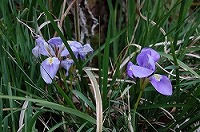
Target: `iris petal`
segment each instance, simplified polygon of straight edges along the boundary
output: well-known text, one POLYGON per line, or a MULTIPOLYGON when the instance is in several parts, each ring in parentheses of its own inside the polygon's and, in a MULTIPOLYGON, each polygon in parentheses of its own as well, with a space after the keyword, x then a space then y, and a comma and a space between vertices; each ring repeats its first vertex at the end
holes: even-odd
POLYGON ((37 44, 32 50, 33 55, 37 58, 40 56, 39 47, 37 44))
POLYGON ((155 71, 155 63, 152 56, 148 55, 148 64, 146 68, 151 69, 151 70, 155 71))
POLYGON ((42 46, 43 46, 46 41, 41 37, 39 36, 36 40, 37 45, 42 46))
POLYGON ((58 46, 63 44, 63 42, 61 38, 59 37, 55 37, 51 38, 49 41, 48 39, 48 43, 52 45, 53 46, 58 46))
POLYGON ((132 67, 133 63, 132 62, 128 62, 127 69, 126 71, 128 76, 132 78, 133 78, 133 74, 132 67))
POLYGON ((143 48, 140 54, 138 54, 137 59, 137 61, 138 65, 144 67, 152 69, 152 67, 155 71, 155 68, 153 68, 155 64, 155 62, 156 62, 160 59, 160 55, 154 50, 150 48, 143 48), (150 59, 152 60, 149 60, 150 59))
POLYGON ((140 52, 142 53, 138 54, 137 59, 136 57, 137 63, 138 65, 143 67, 147 67, 148 65, 149 59, 148 54, 151 52, 147 51, 144 51, 146 52, 140 52))
POLYGON ((88 53, 92 53, 93 52, 93 48, 89 45, 91 44, 86 44, 79 49, 79 54, 81 59, 85 59, 85 58, 88 53))
POLYGON ((154 50, 151 48, 143 48, 141 52, 141 53, 144 52, 149 52, 148 55, 149 53, 151 57, 152 56, 154 61, 157 62, 160 58, 160 57, 159 53, 154 50))
POLYGON ((74 62, 72 59, 66 59, 62 61, 61 62, 61 66, 66 69, 66 76, 68 76, 68 73, 69 69, 74 62))
POLYGON ((45 56, 48 56, 49 54, 46 48, 44 48, 48 46, 48 45, 44 39, 40 37, 39 36, 36 40, 37 45, 35 46, 38 47, 38 54, 41 54, 45 56))
MULTIPOLYGON (((41 54, 45 56, 51 56, 49 55, 54 56, 55 56, 55 53, 52 48, 43 38, 39 37, 36 39, 36 41, 37 45, 35 46, 39 48, 38 49, 37 53, 38 51, 38 56, 41 54)), ((37 51, 31 51, 34 52, 33 54, 37 51)), ((33 50, 37 50, 36 49, 38 48, 35 49, 33 50)))
POLYGON ((80 42, 74 41, 67 41, 70 46, 73 46, 77 48, 77 49, 82 47, 82 44, 80 42))
MULTIPOLYGON (((78 49, 76 47, 72 46, 70 46, 70 47, 74 54, 77 59, 78 56, 78 49)), ((68 56, 70 54, 68 50, 67 49, 66 47, 61 53, 61 56, 68 56)))
POLYGON ((132 62, 129 62, 127 66, 127 73, 129 77, 133 77, 133 76, 141 78, 147 77, 151 75, 154 71, 150 69, 139 66, 134 65, 132 62))
POLYGON ((51 84, 52 82, 52 80, 55 76, 59 68, 60 62, 58 59, 59 58, 54 57, 50 57, 46 59, 45 59, 42 63, 40 67, 40 71, 43 79, 47 84, 51 84))
POLYGON ((149 55, 149 54, 142 52, 144 53, 140 53, 137 57, 137 61, 138 65, 145 68, 150 69, 155 71, 155 63, 153 59, 154 58, 149 55))
POLYGON ((151 83, 158 92, 164 95, 172 95, 172 87, 171 82, 167 76, 156 74, 154 74, 154 75, 150 77, 150 81, 151 83))
POLYGON ((65 48, 61 53, 61 56, 65 56, 69 55, 69 51, 65 48))
POLYGON ((44 48, 48 53, 47 57, 48 56, 56 56, 56 55, 53 49, 49 44, 45 42, 44 44, 44 48))

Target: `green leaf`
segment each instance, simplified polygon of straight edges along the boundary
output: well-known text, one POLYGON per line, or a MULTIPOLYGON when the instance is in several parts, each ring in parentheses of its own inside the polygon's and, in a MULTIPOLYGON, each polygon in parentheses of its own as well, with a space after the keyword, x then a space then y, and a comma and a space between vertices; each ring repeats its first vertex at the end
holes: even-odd
POLYGON ((79 91, 77 90, 72 90, 72 93, 78 97, 85 103, 90 106, 94 111, 95 109, 95 107, 91 101, 79 91))
POLYGON ((96 124, 96 123, 95 119, 87 114, 82 112, 78 110, 67 107, 64 106, 56 103, 46 101, 37 99, 27 98, 15 96, 0 95, 0 98, 3 98, 13 100, 13 99, 18 100, 25 100, 36 103, 36 105, 45 107, 53 109, 59 111, 64 112, 77 116, 90 122, 94 124, 96 124))

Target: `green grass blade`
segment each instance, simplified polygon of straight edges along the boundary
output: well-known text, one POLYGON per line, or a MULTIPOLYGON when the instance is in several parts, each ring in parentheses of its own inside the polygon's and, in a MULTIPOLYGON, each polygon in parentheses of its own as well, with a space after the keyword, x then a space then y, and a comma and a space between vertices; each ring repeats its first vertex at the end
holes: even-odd
POLYGON ((9 99, 14 100, 12 99, 19 100, 27 100, 27 101, 36 103, 36 105, 45 107, 53 109, 59 111, 64 112, 77 116, 86 120, 94 124, 96 124, 95 119, 87 114, 82 112, 75 109, 74 109, 60 105, 60 104, 55 103, 42 100, 36 99, 27 98, 14 96, 0 95, 0 98, 9 99))
POLYGON ((85 103, 91 107, 89 108, 93 108, 91 109, 95 110, 95 107, 91 101, 79 91, 77 90, 72 90, 72 93, 78 97, 85 103))
POLYGON ((51 128, 50 129, 48 132, 54 132, 56 129, 65 124, 67 124, 67 122, 62 122, 58 123, 51 128))
MULTIPOLYGON (((200 78, 200 75, 188 66, 184 63, 181 61, 177 59, 177 62, 180 66, 181 67, 187 71, 188 71, 193 74, 196 78, 200 78)), ((173 57, 171 55, 163 53, 164 52, 159 52, 160 55, 165 57, 171 60, 173 60, 173 57)))

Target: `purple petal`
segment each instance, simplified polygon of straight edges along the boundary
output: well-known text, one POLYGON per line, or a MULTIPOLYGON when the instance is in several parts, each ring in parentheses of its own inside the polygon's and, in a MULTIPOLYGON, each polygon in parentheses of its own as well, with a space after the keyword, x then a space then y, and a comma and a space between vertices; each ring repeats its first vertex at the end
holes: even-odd
POLYGON ((82 47, 82 44, 76 41, 67 41, 70 46, 73 46, 78 49, 82 47))
POLYGON ((137 63, 140 67, 141 66, 145 67, 148 63, 149 61, 148 53, 146 52, 140 52, 142 53, 138 54, 137 59, 136 57, 137 63))
MULTIPOLYGON (((76 47, 72 46, 70 46, 70 47, 74 54, 77 59, 78 56, 78 49, 76 47)), ((66 47, 61 53, 61 56, 68 56, 70 54, 68 50, 67 49, 66 47)))
POLYGON ((61 46, 60 44, 59 46, 58 50, 59 49, 57 53, 57 56, 62 54, 62 53, 65 49, 66 48, 63 42, 61 46))
POLYGON ((132 62, 128 62, 127 69, 126 68, 127 75, 131 78, 133 78, 133 73, 132 69, 133 63, 132 62))
POLYGON ((61 62, 61 66, 66 69, 66 76, 68 76, 68 73, 69 69, 74 62, 72 59, 66 59, 62 61, 61 62))
POLYGON ((68 56, 69 55, 69 51, 65 48, 61 53, 61 56, 68 56))
POLYGON ((132 67, 133 63, 132 62, 128 62, 128 64, 126 70, 127 75, 131 78, 133 78, 133 74, 132 67))
POLYGON ((155 63, 152 56, 151 56, 146 52, 141 52, 137 57, 137 62, 139 66, 149 69, 155 71, 155 63))
POLYGON ((56 56, 54 51, 52 47, 47 43, 45 43, 44 46, 45 50, 49 53, 48 56, 56 56))
POLYGON ((62 40, 60 37, 54 37, 50 39, 48 42, 50 45, 55 48, 55 50, 57 51, 57 56, 61 55, 61 52, 65 49, 65 46, 62 40), (58 48, 58 49, 57 49, 58 48), (57 50, 58 50, 58 51, 57 50))
POLYGON ((134 65, 132 62, 129 62, 127 66, 127 72, 128 76, 132 78, 133 76, 141 78, 147 77, 151 75, 154 71, 150 69, 139 66, 134 65))
POLYGON ((46 42, 43 38, 39 36, 36 40, 37 45, 42 46, 45 44, 43 43, 47 43, 46 42))
POLYGON ((160 58, 160 57, 159 53, 154 50, 151 48, 143 48, 141 52, 148 52, 149 55, 152 56, 154 61, 157 62, 160 58))
MULTIPOLYGON (((37 51, 39 55, 41 54, 45 56, 51 56, 49 55, 54 56, 55 56, 55 53, 52 48, 43 38, 39 37, 36 39, 36 42, 38 47, 38 51, 37 51)), ((35 48, 34 50, 36 50, 35 48)))
POLYGON ((79 54, 81 59, 85 59, 86 55, 91 52, 92 54, 93 50, 93 48, 89 45, 91 44, 85 44, 84 46, 79 49, 79 54))
POLYGON ((156 62, 160 59, 160 55, 154 50, 150 48, 143 48, 141 52, 137 57, 137 62, 139 66, 143 66, 143 67, 149 63, 146 63, 150 61, 148 61, 149 57, 147 56, 151 56, 154 61, 155 62, 156 62))
POLYGON ((48 39, 48 43, 52 45, 53 46, 58 46, 63 44, 63 42, 61 38, 59 37, 55 37, 51 38, 49 41, 48 39))
POLYGON ((34 50, 38 49, 38 54, 41 54, 45 56, 49 56, 49 54, 45 47, 47 46, 45 45, 48 45, 44 39, 40 37, 39 36, 36 40, 37 46, 39 48, 34 49, 34 50))
POLYGON ((51 84, 52 82, 52 80, 55 76, 59 68, 60 62, 58 58, 54 57, 50 57, 46 59, 42 62, 42 63, 40 67, 40 71, 43 79, 47 84, 51 84))
POLYGON ((158 92, 164 95, 172 95, 172 87, 171 82, 167 76, 156 74, 155 74, 150 77, 150 81, 151 83, 158 92))
POLYGON ((155 71, 155 63, 152 56, 148 55, 148 66, 146 68, 150 69, 154 71, 155 71))
POLYGON ((33 55, 37 58, 40 56, 39 47, 37 44, 32 50, 33 55))

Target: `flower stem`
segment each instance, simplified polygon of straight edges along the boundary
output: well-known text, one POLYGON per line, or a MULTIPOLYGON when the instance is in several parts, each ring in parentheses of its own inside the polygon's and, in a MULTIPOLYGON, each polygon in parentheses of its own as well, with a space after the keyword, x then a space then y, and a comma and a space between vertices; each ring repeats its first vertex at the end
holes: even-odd
POLYGON ((134 106, 133 119, 134 132, 135 130, 136 132, 136 113, 139 102, 143 93, 143 89, 142 89, 139 94, 136 102, 134 106))
POLYGON ((80 27, 79 22, 79 1, 77 0, 75 3, 75 19, 74 17, 75 23, 75 28, 76 40, 79 41, 80 41, 80 29, 79 25, 80 27))

